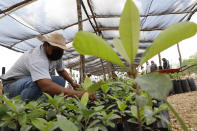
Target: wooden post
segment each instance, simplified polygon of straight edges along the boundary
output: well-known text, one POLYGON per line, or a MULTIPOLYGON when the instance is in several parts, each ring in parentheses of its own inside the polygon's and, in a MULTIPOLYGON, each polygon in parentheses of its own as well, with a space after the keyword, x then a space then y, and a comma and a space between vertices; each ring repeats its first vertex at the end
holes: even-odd
POLYGON ((180 68, 182 65, 182 58, 179 45, 177 42, 177 48, 179 56, 180 68))
POLYGON ((108 71, 109 78, 112 77, 112 69, 111 62, 107 62, 108 68, 107 67, 108 71))
POLYGON ((159 66, 163 65, 161 63, 161 57, 160 53, 158 53, 159 61, 159 66))
POLYGON ((104 68, 103 61, 104 60, 100 59, 102 67, 102 69, 105 82, 106 80, 105 69, 104 68))
MULTIPOLYGON (((84 55, 80 55, 80 79, 79 83, 83 82, 85 78, 85 59, 84 55)), ((79 32, 81 30, 83 30, 82 22, 82 18, 81 5, 81 0, 76 0, 77 6, 78 19, 79 25, 78 23, 78 28, 79 32)))

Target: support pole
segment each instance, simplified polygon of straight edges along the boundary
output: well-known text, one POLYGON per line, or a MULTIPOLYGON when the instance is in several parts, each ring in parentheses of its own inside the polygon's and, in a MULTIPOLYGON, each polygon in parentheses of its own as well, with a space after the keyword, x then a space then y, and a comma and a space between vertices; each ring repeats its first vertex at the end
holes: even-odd
MULTIPOLYGON (((96 26, 96 31, 97 35, 101 36, 102 38, 102 34, 101 30, 100 30, 95 18, 96 18, 92 8, 90 0, 87 0, 88 5, 90 10, 93 17, 94 22, 96 26)), ((103 72, 104 80, 106 80, 105 69, 104 68, 103 61, 104 60, 100 59, 102 67, 103 72)))
POLYGON ((163 65, 161 63, 161 56, 159 52, 158 54, 159 62, 159 66, 163 65))
POLYGON ((179 45, 177 42, 177 48, 179 56, 180 68, 182 65, 182 58, 179 45))
POLYGON ((106 77, 104 68, 103 61, 104 60, 100 59, 102 67, 102 69, 105 82, 106 81, 106 77))
MULTIPOLYGON (((80 79, 79 83, 82 83, 84 81, 85 77, 85 59, 84 55, 80 55, 80 79)), ((81 4, 81 0, 76 0, 77 6, 78 20, 79 24, 78 25, 78 29, 79 31, 83 30, 82 21, 82 17, 81 4)))
POLYGON ((108 66, 107 70, 108 68, 108 74, 110 79, 112 76, 112 69, 111 62, 107 62, 107 68, 108 66))

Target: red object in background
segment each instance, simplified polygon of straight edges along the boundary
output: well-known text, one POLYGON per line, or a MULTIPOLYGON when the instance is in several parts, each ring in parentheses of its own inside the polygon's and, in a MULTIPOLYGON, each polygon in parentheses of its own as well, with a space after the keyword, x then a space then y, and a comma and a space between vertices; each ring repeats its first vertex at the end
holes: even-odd
POLYGON ((157 70, 157 72, 162 73, 171 73, 180 72, 182 70, 179 68, 177 69, 167 69, 161 70, 157 70))
POLYGON ((194 66, 197 66, 197 64, 194 64, 189 66, 185 65, 179 68, 175 69, 162 69, 164 70, 160 69, 162 70, 157 70, 157 72, 162 73, 173 73, 178 72, 176 73, 181 72, 182 72, 194 66))

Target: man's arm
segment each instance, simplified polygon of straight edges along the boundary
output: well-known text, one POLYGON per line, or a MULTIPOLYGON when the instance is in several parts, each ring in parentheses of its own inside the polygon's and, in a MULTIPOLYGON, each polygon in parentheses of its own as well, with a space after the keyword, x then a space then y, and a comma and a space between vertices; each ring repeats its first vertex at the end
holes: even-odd
POLYGON ((61 70, 63 71, 58 71, 58 74, 68 81, 74 88, 78 88, 81 86, 79 84, 75 83, 73 79, 71 78, 66 70, 61 70))
POLYGON ((50 79, 43 79, 36 81, 38 85, 41 89, 42 91, 52 95, 57 95, 63 93, 68 96, 72 96, 72 97, 76 96, 80 98, 81 98, 85 91, 78 91, 66 88, 63 87, 55 83, 50 79))

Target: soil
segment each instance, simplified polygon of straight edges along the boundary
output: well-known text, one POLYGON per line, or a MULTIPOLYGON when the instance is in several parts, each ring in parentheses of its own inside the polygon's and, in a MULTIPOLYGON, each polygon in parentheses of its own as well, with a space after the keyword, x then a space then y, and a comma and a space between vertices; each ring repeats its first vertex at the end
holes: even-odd
MULTIPOLYGON (((191 92, 185 93, 173 95, 168 97, 168 102, 172 104, 174 108, 178 113, 180 116, 184 121, 186 125, 190 131, 197 131, 197 91, 195 91, 191 92)), ((179 123, 171 111, 170 114, 170 119, 173 131, 182 131, 181 126, 180 127, 179 123)))

